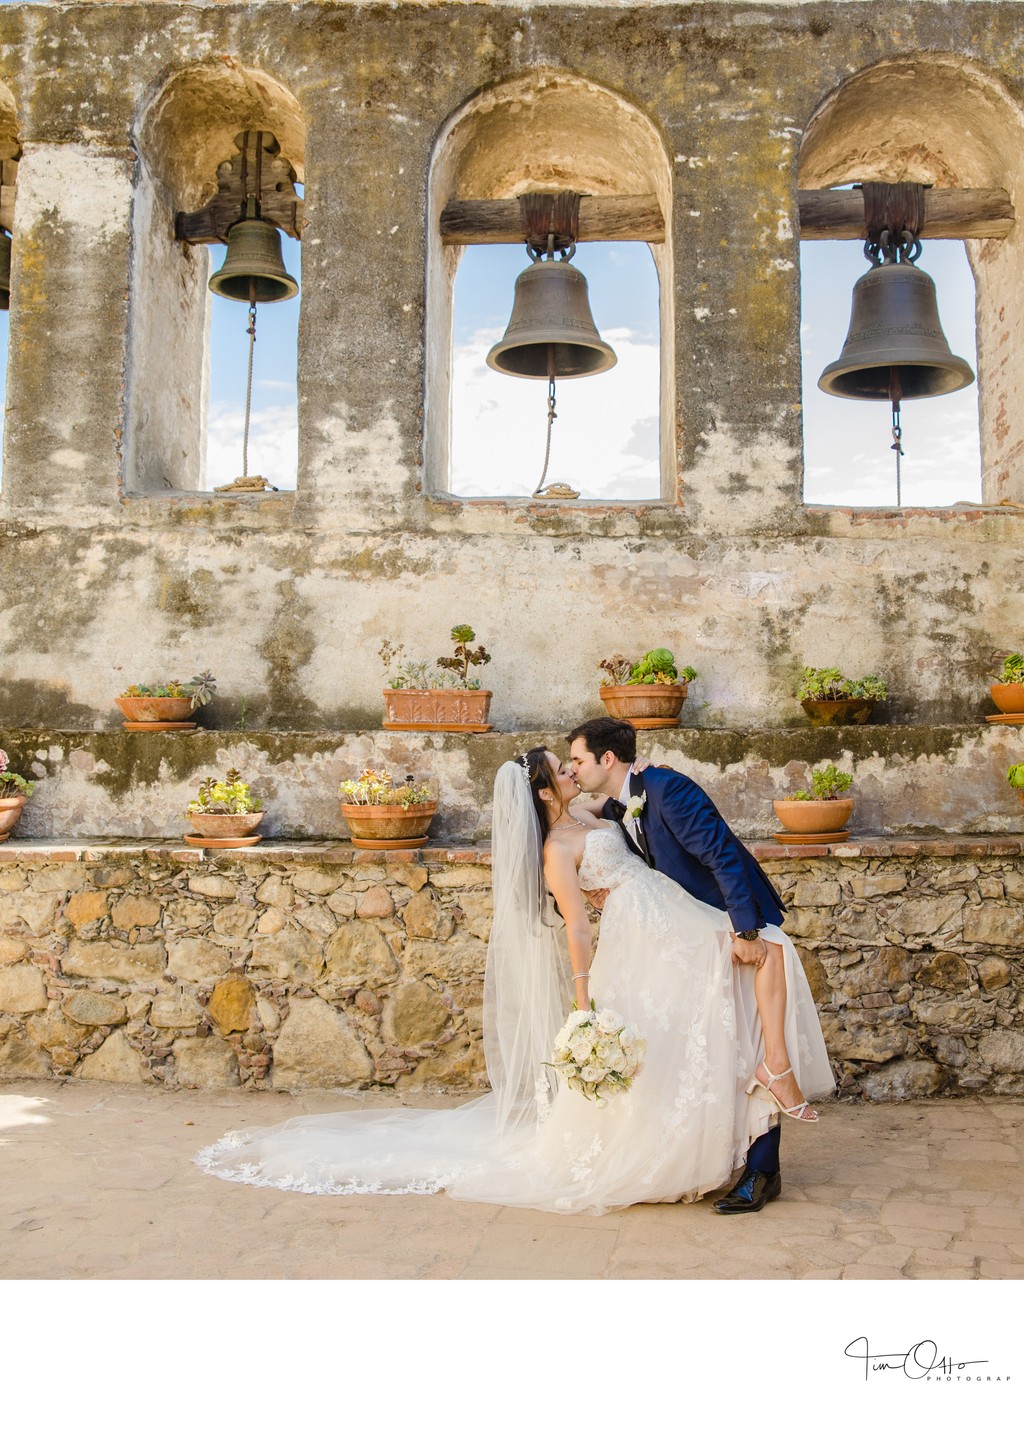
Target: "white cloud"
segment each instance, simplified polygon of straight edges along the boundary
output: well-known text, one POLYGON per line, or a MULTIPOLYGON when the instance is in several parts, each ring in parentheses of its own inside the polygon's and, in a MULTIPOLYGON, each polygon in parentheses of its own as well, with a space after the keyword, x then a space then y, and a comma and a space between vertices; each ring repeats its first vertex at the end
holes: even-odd
MULTIPOLYGON (((602 336, 615 348, 619 363, 603 375, 558 382, 550 461, 546 482, 567 482, 586 498, 653 499, 660 495, 658 447, 660 357, 658 344, 642 342, 630 328, 607 329, 602 336)), ((484 357, 504 330, 478 330, 467 343, 455 346, 453 364, 452 490, 460 496, 529 495, 537 485, 543 466, 547 426, 546 384, 499 374, 487 367, 484 357)))

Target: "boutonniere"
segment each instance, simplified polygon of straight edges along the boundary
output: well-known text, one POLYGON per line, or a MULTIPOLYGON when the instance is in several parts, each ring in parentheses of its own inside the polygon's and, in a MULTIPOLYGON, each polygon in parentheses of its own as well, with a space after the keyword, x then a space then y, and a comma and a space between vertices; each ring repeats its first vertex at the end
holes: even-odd
POLYGON ((646 802, 646 794, 642 793, 638 795, 631 796, 625 807, 625 817, 632 822, 638 821, 646 802))

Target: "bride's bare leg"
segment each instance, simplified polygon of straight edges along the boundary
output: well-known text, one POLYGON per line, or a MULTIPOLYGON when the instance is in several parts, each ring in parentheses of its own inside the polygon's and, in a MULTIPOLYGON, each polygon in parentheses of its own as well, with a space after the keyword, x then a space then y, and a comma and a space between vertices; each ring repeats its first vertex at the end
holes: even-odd
MULTIPOLYGON (((781 1074, 791 1066, 784 1035, 786 988, 783 950, 780 944, 766 942, 767 955, 765 961, 755 972, 754 990, 765 1043, 765 1058, 763 1063, 758 1065, 756 1075, 766 1086, 769 1080, 765 1068, 771 1073, 781 1074)), ((771 1090, 785 1107, 796 1107, 805 1100, 793 1073, 772 1084, 771 1090)), ((814 1115, 814 1109, 808 1108, 804 1116, 806 1121, 814 1115)))

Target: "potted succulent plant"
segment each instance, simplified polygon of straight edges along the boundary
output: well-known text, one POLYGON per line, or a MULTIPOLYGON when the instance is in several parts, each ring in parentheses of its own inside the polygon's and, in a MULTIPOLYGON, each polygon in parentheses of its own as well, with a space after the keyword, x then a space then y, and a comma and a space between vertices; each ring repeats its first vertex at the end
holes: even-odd
POLYGON ((990 685, 990 694, 1001 715, 1009 716, 1012 722, 1024 722, 1024 655, 1017 653, 1010 653, 1004 658, 998 681, 990 685))
POLYGON ((417 783, 413 775, 407 775, 404 783, 396 784, 387 769, 371 770, 362 771, 358 780, 347 780, 340 783, 341 812, 350 830, 352 844, 357 848, 384 850, 417 848, 426 845, 429 826, 437 808, 436 799, 428 783, 417 783))
POLYGON ((470 669, 490 663, 491 657, 482 644, 471 648, 476 636, 470 625, 457 625, 450 632, 455 651, 430 663, 404 661, 404 646, 385 641, 378 651, 385 668, 386 684, 383 690, 385 714, 383 728, 391 730, 423 730, 461 732, 488 732, 492 727, 487 721, 492 692, 481 687, 480 679, 471 676, 470 669))
POLYGON ((8 754, 0 748, 0 842, 7 841, 25 805, 35 786, 34 782, 10 771, 8 767, 8 754))
POLYGON ((248 783, 243 781, 239 772, 232 767, 223 779, 205 778, 199 786, 198 797, 187 804, 186 815, 195 832, 185 834, 186 842, 199 847, 229 847, 252 846, 261 840, 255 831, 265 816, 263 802, 253 794, 248 783))
POLYGON ((852 775, 840 770, 831 762, 811 772, 811 791, 799 790, 788 798, 773 801, 774 812, 785 832, 775 835, 779 841, 793 843, 836 841, 849 836, 845 826, 854 808, 854 799, 841 797, 852 786, 852 775))
POLYGON ((650 649, 635 663, 618 653, 598 663, 601 674, 600 696, 610 716, 627 721, 639 729, 678 727, 679 714, 688 692, 688 683, 697 677, 696 671, 688 666, 678 671, 672 652, 664 647, 650 649))
POLYGON ((1017 793, 1019 799, 1024 805, 1024 763, 1019 763, 1011 766, 1007 773, 1007 780, 1010 785, 1017 793))
POLYGON ((211 673, 203 672, 186 683, 176 680, 151 685, 133 684, 114 699, 125 718, 124 728, 131 730, 195 729, 197 725, 191 716, 194 711, 212 699, 217 683, 211 673))
POLYGON ((875 674, 867 675, 858 680, 847 679, 838 668, 821 668, 805 667, 796 695, 813 725, 863 724, 869 721, 876 703, 888 697, 887 684, 875 674))

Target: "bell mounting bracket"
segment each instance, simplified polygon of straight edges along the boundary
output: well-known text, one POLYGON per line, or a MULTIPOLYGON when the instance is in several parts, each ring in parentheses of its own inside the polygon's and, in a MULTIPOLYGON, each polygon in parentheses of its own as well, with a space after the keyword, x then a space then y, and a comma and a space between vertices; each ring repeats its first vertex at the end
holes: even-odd
POLYGON ((246 130, 235 137, 236 154, 220 163, 217 172, 217 193, 205 206, 195 212, 177 212, 175 219, 175 239, 191 244, 226 243, 228 230, 254 208, 259 217, 269 221, 294 239, 300 238, 303 220, 303 202, 295 190, 296 174, 288 160, 281 154, 278 142, 270 131, 246 130))
POLYGON ((575 252, 579 229, 580 193, 571 190, 552 193, 528 193, 519 197, 520 214, 525 244, 534 262, 552 258, 557 249, 564 260, 570 260, 575 252))
POLYGON ((864 182, 862 187, 867 238, 864 248, 865 257, 875 266, 885 263, 914 263, 921 256, 922 246, 919 236, 925 224, 925 192, 931 186, 910 182, 864 182))

